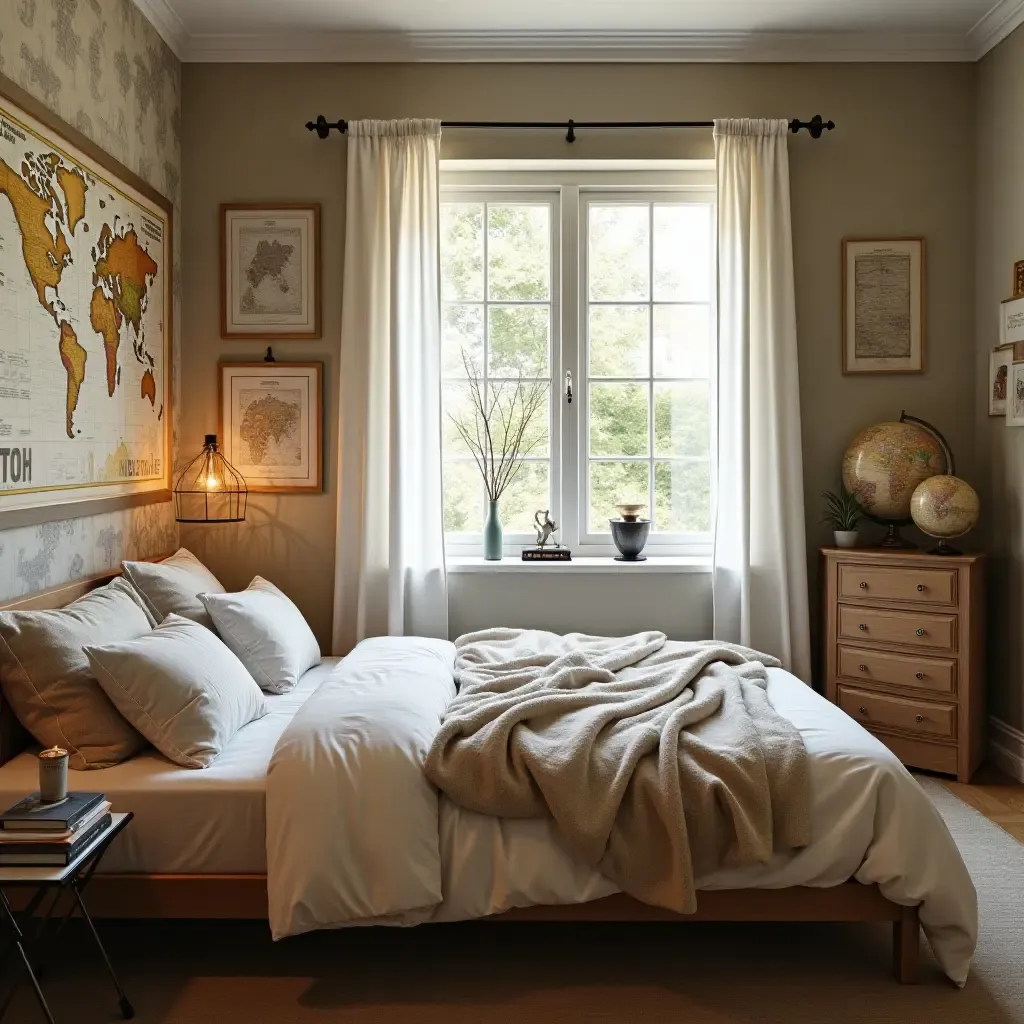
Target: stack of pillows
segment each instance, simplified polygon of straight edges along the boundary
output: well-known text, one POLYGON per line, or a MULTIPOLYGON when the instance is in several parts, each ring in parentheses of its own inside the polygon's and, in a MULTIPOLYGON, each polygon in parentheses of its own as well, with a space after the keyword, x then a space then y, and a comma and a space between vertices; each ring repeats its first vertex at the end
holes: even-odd
POLYGON ((230 594, 195 556, 183 548, 162 562, 123 562, 123 576, 58 610, 0 612, 0 684, 5 698, 26 730, 42 745, 67 748, 72 769, 105 768, 129 759, 149 744, 179 766, 202 769, 212 763, 239 729, 269 712, 263 693, 282 694, 294 688, 302 674, 320 662, 319 644, 298 608, 275 586, 257 575, 245 591, 230 594))

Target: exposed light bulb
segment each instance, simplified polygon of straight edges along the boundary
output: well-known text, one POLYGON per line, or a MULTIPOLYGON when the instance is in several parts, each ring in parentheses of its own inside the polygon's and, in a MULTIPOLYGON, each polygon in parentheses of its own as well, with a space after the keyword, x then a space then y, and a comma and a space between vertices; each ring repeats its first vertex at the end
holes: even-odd
POLYGON ((221 485, 220 478, 212 471, 207 474, 205 483, 207 491, 214 490, 218 490, 221 485))

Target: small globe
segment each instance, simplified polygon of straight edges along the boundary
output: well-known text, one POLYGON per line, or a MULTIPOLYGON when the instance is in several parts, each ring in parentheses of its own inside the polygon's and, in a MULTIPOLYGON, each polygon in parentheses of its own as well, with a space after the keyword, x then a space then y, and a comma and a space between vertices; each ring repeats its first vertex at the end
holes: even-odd
POLYGON ((917 423, 903 421, 879 423, 862 431, 852 440, 844 455, 842 465, 842 479, 846 490, 855 496, 870 517, 883 521, 909 521, 911 498, 917 486, 929 478, 949 471, 944 448, 938 437, 917 423))
POLYGON ((980 506, 978 495, 968 483, 954 476, 942 474, 928 478, 916 487, 911 500, 911 515, 914 522, 923 533, 942 540, 957 538, 967 533, 977 524, 980 506))

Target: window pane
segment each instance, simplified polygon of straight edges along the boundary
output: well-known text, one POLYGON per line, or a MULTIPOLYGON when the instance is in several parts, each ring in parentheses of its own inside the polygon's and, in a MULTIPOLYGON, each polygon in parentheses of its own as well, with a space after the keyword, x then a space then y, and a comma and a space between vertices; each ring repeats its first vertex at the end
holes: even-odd
POLYGON ((474 463, 462 461, 445 461, 444 466, 443 489, 444 511, 444 529, 448 532, 479 532, 482 528, 484 512, 484 492, 481 477, 474 463))
POLYGON ((608 205, 590 204, 588 229, 589 243, 588 269, 590 301, 618 301, 645 300, 649 298, 650 246, 649 206, 645 204, 635 205, 614 204, 608 205))
POLYGON ((591 384, 590 389, 590 454, 596 456, 643 456, 648 454, 649 441, 648 408, 649 402, 647 385, 642 384, 591 384))
POLYGON ((710 358, 712 347, 710 305, 654 305, 653 310, 653 324, 654 374, 661 377, 706 378, 710 376, 710 358))
POLYGON ((549 464, 545 462, 525 462, 517 475, 503 495, 500 504, 500 512, 503 529, 511 533, 533 533, 533 519, 535 511, 552 508, 549 492, 549 464))
POLYGON ((550 207, 546 204, 514 204, 506 205, 488 204, 488 298, 492 300, 548 300, 550 296, 550 207))
POLYGON ((611 533, 607 520, 619 516, 615 506, 622 503, 649 503, 649 462, 589 462, 589 532, 594 533, 611 533))
POLYGON ((448 377, 466 377, 466 371, 463 359, 464 353, 478 374, 482 370, 484 337, 483 322, 483 305, 445 304, 442 311, 442 375, 448 377))
POLYGON ((656 384, 654 388, 654 456, 692 456, 707 457, 709 452, 709 384, 704 379, 671 384, 656 384))
POLYGON ((507 380, 503 381, 491 381, 489 385, 493 406, 491 421, 491 433, 496 458, 499 458, 507 434, 507 449, 513 448, 513 434, 522 421, 525 409, 534 409, 525 430, 518 449, 526 456, 548 455, 550 422, 550 385, 546 382, 507 380), (510 426, 506 432, 505 423, 510 426))
POLYGON ((649 305, 637 306, 591 306, 589 328, 590 374, 594 377, 624 377, 647 376, 649 364, 649 305))
POLYGON ((442 298, 448 300, 482 300, 484 296, 483 253, 483 235, 484 208, 482 203, 443 203, 441 207, 441 240, 442 298))
POLYGON ((659 301, 684 301, 707 302, 711 296, 711 206, 707 204, 655 204, 653 213, 654 229, 654 300, 659 301))
POLYGON ((686 533, 710 531, 710 469, 708 460, 656 461, 654 467, 655 507, 653 529, 657 532, 677 532, 686 533))
POLYGON ((454 383, 445 383, 442 387, 442 450, 446 458, 471 456, 470 449, 465 443, 456 425, 456 420, 467 429, 472 438, 477 434, 475 409, 472 402, 468 384, 454 383))
POLYGON ((488 306, 488 342, 489 374, 495 376, 514 376, 543 377, 548 375, 549 358, 550 306, 488 306))

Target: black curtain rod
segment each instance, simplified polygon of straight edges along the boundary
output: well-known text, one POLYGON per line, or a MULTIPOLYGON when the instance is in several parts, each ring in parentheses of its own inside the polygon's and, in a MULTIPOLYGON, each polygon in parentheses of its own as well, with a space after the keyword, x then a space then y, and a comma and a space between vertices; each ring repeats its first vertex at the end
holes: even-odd
MULTIPOLYGON (((570 119, 566 122, 472 121, 441 121, 442 128, 475 129, 566 129, 566 142, 575 142, 577 129, 641 129, 664 128, 713 128, 714 121, 595 121, 578 122, 570 119)), ((821 116, 816 114, 809 121, 791 120, 788 125, 791 132, 796 133, 806 129, 812 138, 819 139, 825 130, 830 131, 836 126, 833 121, 824 121, 821 116)), ((345 135, 349 121, 342 119, 330 123, 321 113, 315 120, 306 122, 306 128, 317 133, 320 139, 327 139, 333 129, 345 135)))

